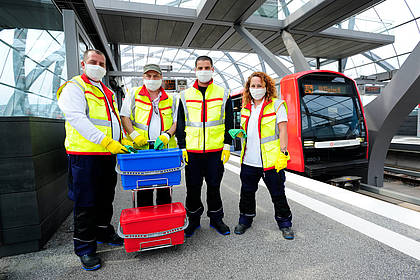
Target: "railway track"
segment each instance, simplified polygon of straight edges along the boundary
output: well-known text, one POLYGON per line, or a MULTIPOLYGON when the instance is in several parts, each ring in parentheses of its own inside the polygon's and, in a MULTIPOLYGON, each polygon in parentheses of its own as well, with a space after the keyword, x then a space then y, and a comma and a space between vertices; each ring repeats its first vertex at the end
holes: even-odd
POLYGON ((404 168, 386 165, 384 168, 384 177, 388 179, 392 179, 401 181, 404 183, 415 186, 420 186, 420 170, 402 169, 404 168))

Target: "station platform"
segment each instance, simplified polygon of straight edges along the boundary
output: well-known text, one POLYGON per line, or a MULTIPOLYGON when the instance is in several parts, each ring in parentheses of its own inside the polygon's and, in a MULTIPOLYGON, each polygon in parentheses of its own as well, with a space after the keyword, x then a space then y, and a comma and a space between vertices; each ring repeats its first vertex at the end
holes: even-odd
POLYGON ((414 152, 420 153, 420 137, 408 136, 394 136, 391 142, 389 149, 392 150, 398 150, 414 152))
MULTIPOLYGON (((72 214, 64 223, 42 251, 0 259, 0 279, 189 279, 420 279, 420 212, 415 211, 293 174, 286 173, 286 192, 293 215, 293 225, 296 235, 295 240, 284 240, 274 220, 273 206, 267 190, 261 180, 257 198, 257 215, 252 226, 245 234, 222 236, 209 226, 209 219, 203 215, 200 229, 182 245, 168 248, 137 253, 126 253, 122 247, 98 245, 98 252, 104 264, 100 271, 88 272, 81 269, 80 262, 73 252, 72 237, 72 214)), ((240 172, 239 158, 232 155, 230 160, 225 166, 225 172, 222 184, 222 196, 225 213, 225 221, 232 229, 237 223, 239 214, 240 172)), ((131 192, 125 191, 118 184, 114 209, 114 226, 118 221, 119 215, 122 209, 131 207, 131 192)), ((185 186, 174 187, 174 201, 185 201, 185 186)), ((203 192, 203 202, 205 198, 205 186, 203 192)))

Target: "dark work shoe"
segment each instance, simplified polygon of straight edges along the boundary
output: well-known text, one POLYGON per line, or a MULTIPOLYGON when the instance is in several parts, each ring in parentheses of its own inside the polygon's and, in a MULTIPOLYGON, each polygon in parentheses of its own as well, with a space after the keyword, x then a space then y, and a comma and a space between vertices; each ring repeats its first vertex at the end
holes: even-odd
POLYGON ((210 223, 210 227, 215 228, 217 232, 223 235, 228 235, 230 234, 230 230, 228 226, 221 220, 215 221, 216 220, 211 220, 210 223))
POLYGON ((91 254, 93 255, 86 255, 80 256, 81 264, 82 262, 82 267, 84 270, 91 271, 99 269, 101 266, 101 259, 95 254, 91 254))
POLYGON ((195 220, 189 219, 189 223, 187 227, 184 231, 185 237, 190 237, 194 234, 195 230, 196 230, 200 228, 200 220, 195 220))
POLYGON ((279 229, 282 231, 282 234, 285 239, 291 240, 294 239, 294 232, 291 227, 284 227, 279 229))
POLYGON ((246 225, 242 224, 239 223, 239 224, 235 226, 234 233, 240 235, 244 233, 245 233, 246 230, 251 227, 250 225, 246 225))
POLYGON ((113 246, 122 246, 124 244, 124 240, 115 233, 114 234, 107 238, 108 239, 101 240, 97 240, 98 245, 99 244, 103 244, 104 243, 113 246))

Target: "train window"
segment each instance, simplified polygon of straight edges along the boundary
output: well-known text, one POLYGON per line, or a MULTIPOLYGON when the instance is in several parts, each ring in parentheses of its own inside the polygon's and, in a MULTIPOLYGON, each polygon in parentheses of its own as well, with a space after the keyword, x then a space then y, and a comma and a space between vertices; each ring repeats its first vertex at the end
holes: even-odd
POLYGON ((302 134, 303 139, 312 139, 316 141, 336 140, 345 139, 352 139, 365 136, 364 125, 361 116, 359 102, 357 96, 357 92, 354 88, 354 83, 342 77, 323 77, 316 79, 304 79, 300 80, 301 98, 302 134))

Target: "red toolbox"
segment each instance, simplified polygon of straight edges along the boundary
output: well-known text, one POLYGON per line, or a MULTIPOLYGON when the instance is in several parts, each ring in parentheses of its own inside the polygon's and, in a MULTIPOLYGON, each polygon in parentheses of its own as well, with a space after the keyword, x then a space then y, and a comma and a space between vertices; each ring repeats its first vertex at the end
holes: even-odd
POLYGON ((122 232, 118 229, 120 236, 124 238, 126 252, 133 252, 172 246, 184 243, 184 230, 187 226, 186 211, 182 203, 176 202, 170 204, 123 209, 120 218, 120 224, 122 232))

